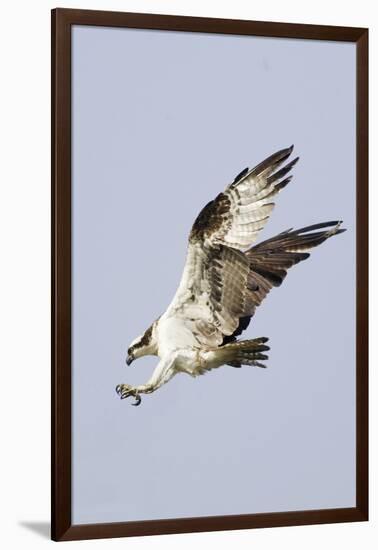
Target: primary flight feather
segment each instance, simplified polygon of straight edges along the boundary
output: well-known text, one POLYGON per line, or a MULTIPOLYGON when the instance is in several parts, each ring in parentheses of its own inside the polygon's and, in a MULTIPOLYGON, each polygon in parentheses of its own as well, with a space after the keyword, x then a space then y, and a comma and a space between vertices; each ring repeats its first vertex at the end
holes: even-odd
POLYGON ((245 365, 265 367, 268 338, 262 337, 249 340, 237 340, 238 336, 247 328, 256 309, 273 286, 279 286, 286 276, 288 268, 309 257, 308 250, 320 244, 330 237, 346 230, 340 229, 341 221, 324 222, 296 230, 289 229, 252 247, 261 230, 266 224, 275 205, 273 199, 290 181, 292 176, 288 174, 299 158, 284 164, 291 154, 293 147, 278 151, 251 169, 245 168, 225 190, 203 208, 194 222, 190 233, 186 261, 181 281, 172 301, 165 312, 140 336, 133 341, 128 350, 127 365, 135 359, 147 355, 157 355, 160 361, 147 383, 139 386, 121 384, 115 389, 122 399, 131 396, 135 397, 134 405, 140 405, 142 393, 152 393, 179 372, 197 376, 223 365, 238 367, 245 365))

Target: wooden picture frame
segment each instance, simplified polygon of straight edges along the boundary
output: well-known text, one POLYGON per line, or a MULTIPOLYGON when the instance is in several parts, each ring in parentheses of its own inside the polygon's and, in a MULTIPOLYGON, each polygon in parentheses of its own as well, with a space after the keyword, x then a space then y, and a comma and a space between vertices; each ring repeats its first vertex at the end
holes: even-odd
POLYGON ((63 9, 52 10, 52 435, 52 537, 55 541, 222 530, 359 521, 368 520, 368 29, 359 28, 247 21, 116 12, 63 9), (142 29, 169 30, 181 32, 193 32, 351 42, 356 44, 357 95, 356 116, 357 249, 356 318, 356 423, 357 428, 356 451, 356 507, 344 508, 236 515, 77 525, 73 525, 71 519, 71 30, 73 25, 84 25, 142 29))

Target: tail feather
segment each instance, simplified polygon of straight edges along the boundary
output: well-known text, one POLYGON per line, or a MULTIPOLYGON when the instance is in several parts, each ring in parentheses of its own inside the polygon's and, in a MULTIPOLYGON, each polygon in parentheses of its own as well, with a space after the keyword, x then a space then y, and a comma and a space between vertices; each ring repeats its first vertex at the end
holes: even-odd
POLYGON ((221 349, 227 365, 239 368, 243 365, 257 366, 264 368, 267 366, 259 361, 262 361, 268 360, 268 356, 261 352, 268 351, 270 348, 266 344, 269 338, 263 337, 254 339, 237 341, 224 345, 221 349))

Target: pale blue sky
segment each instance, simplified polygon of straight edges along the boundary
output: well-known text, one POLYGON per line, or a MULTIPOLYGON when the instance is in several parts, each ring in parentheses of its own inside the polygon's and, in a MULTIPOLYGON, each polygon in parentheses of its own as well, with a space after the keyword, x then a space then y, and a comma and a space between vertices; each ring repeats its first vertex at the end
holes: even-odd
POLYGON ((86 27, 73 28, 73 523, 101 522, 342 507, 355 504, 355 46, 346 43, 86 27), (177 287, 184 263, 188 230, 199 210, 246 166, 252 166, 276 150, 294 143, 300 161, 294 170, 294 180, 278 198, 276 208, 261 237, 266 238, 286 229, 341 218, 349 231, 314 250, 311 258, 292 269, 281 288, 273 290, 256 314, 245 336, 269 336, 271 348, 268 370, 224 367, 196 380, 180 374, 136 408, 117 398, 114 388, 119 382, 144 383, 151 373, 157 358, 145 358, 125 367, 127 344, 165 310, 177 287))

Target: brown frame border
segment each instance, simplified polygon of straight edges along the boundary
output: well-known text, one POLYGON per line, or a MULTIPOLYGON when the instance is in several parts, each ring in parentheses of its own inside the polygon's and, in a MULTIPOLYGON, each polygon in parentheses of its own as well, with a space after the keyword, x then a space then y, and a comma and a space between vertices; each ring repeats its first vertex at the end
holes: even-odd
POLYGON ((236 529, 359 521, 368 521, 368 29, 360 28, 262 22, 146 14, 66 9, 52 9, 52 435, 52 506, 51 515, 52 539, 56 541, 236 529), (356 460, 356 508, 344 508, 245 515, 237 515, 80 525, 71 525, 71 26, 75 24, 214 33, 356 42, 357 92, 356 120, 357 142, 356 152, 357 158, 357 292, 356 413, 357 417, 356 460))

